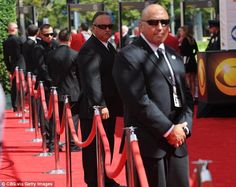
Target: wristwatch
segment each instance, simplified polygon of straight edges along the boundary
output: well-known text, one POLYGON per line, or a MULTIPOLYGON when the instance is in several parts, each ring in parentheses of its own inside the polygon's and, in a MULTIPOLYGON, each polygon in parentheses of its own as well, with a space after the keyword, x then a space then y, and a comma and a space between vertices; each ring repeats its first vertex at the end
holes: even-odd
POLYGON ((184 131, 186 136, 189 135, 189 130, 187 126, 185 126, 184 128, 183 126, 183 131, 184 131))

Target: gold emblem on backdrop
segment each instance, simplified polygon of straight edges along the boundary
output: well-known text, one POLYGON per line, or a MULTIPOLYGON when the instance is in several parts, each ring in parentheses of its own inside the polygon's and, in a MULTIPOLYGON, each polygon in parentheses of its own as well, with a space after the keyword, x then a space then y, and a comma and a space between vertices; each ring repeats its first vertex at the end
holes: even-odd
POLYGON ((203 96, 205 94, 206 86, 206 73, 203 59, 201 58, 198 63, 199 63, 198 66, 198 74, 199 90, 201 95, 203 96))
POLYGON ((219 63, 215 70, 214 76, 214 80, 217 87, 221 92, 227 95, 232 96, 236 96, 236 58, 228 58, 219 63))

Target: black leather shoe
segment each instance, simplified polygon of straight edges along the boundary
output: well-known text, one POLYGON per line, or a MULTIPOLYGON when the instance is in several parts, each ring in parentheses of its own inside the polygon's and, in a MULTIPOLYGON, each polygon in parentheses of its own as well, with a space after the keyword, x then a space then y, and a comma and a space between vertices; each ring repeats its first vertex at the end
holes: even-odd
POLYGON ((78 152, 82 150, 80 147, 76 146, 72 146, 71 148, 71 152, 78 152))
MULTIPOLYGON (((53 146, 49 147, 48 153, 49 152, 51 153, 54 152, 54 146, 53 146)), ((59 148, 59 152, 62 152, 63 151, 61 145, 59 148)))
POLYGON ((118 184, 118 183, 113 180, 111 181, 108 183, 107 182, 105 186, 108 187, 122 187, 122 186, 118 184))

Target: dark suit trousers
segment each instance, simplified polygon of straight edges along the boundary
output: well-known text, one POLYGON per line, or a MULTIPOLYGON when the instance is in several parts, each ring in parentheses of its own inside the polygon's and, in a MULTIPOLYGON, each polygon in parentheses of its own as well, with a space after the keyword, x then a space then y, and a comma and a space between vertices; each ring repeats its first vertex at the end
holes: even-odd
MULTIPOLYGON (((152 158, 142 157, 143 162, 149 185, 149 187, 189 187, 189 165, 188 156, 182 157, 182 158, 171 155, 166 155, 165 157, 160 159, 154 158, 152 158)), ((136 180, 137 187, 141 187, 140 186, 137 176, 137 182, 136 180)))
MULTIPOLYGON (((82 158, 84 173, 84 179, 88 186, 89 187, 97 187, 97 170, 96 151, 96 136, 93 141, 89 146, 82 149, 82 158)), ((113 154, 114 146, 114 138, 115 126, 116 118, 114 117, 110 117, 109 119, 105 120, 102 121, 104 129, 105 129, 106 133, 110 146, 111 153, 113 154)), ((91 131, 91 130, 93 119, 80 119, 81 125, 81 129, 83 141, 85 141, 91 131)), ((108 187, 112 186, 113 182, 113 180, 109 179, 105 174, 105 186, 108 187)))
MULTIPOLYGON (((52 144, 54 138, 53 137, 53 114, 52 117, 48 120, 50 121, 45 120, 44 123, 45 127, 46 139, 47 143, 47 147, 50 147, 52 144)), ((50 105, 49 107, 50 91, 48 87, 47 89, 44 85, 45 93, 45 97, 46 103, 48 107, 48 111, 49 109, 50 105)), ((41 113, 43 109, 42 104, 39 109, 40 113, 41 113)))
POLYGON ((13 110, 16 111, 17 109, 17 101, 18 103, 17 99, 18 101, 17 94, 16 79, 15 77, 12 81, 11 90, 11 102, 13 110))
MULTIPOLYGON (((70 102, 72 117, 74 125, 75 130, 77 135, 78 135, 78 123, 79 119, 78 108, 77 102, 70 102)), ((62 123, 63 112, 64 106, 64 101, 59 101, 59 110, 60 122, 62 123)), ((70 147, 75 146, 76 146, 72 137, 71 138, 70 144, 72 146, 70 147)))

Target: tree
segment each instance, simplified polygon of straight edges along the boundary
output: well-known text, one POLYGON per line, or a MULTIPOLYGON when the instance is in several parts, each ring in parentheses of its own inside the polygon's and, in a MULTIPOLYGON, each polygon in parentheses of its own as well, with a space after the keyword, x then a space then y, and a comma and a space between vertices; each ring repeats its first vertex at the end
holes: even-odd
POLYGON ((10 91, 9 76, 5 65, 3 61, 3 52, 2 43, 7 37, 7 31, 6 29, 9 22, 16 22, 16 1, 14 0, 6 0, 4 1, 0 1, 0 10, 1 8, 0 15, 0 44, 1 42, 0 49, 0 82, 2 85, 5 92, 9 92, 10 91))

